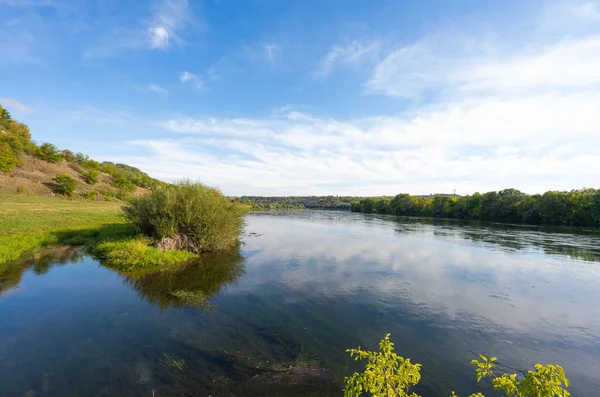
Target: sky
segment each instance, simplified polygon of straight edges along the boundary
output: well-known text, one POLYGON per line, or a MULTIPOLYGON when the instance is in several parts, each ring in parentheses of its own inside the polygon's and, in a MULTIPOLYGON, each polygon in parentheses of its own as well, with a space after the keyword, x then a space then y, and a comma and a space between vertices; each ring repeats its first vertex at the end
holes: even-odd
POLYGON ((220 188, 226 195, 378 195, 448 193, 467 194, 514 187, 528 193, 600 186, 600 1, 572 0, 537 1, 531 0, 375 0, 369 1, 321 0, 0 0, 0 102, 15 118, 29 125, 35 140, 90 155, 93 159, 131 164, 164 181, 192 179, 220 188))

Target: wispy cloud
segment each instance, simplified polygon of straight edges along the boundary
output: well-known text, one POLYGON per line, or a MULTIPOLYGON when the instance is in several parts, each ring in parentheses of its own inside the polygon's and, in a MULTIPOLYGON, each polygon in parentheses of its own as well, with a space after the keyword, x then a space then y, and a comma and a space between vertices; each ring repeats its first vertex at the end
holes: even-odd
POLYGON ((193 80, 197 79, 197 76, 194 74, 187 71, 185 71, 179 74, 180 80, 181 82, 185 82, 189 80, 193 80))
POLYGON ((366 92, 409 98, 417 98, 423 94, 442 93, 477 95, 502 95, 531 92, 541 90, 550 91, 589 87, 600 83, 600 34, 597 29, 590 29, 590 24, 600 27, 600 18, 596 22, 598 2, 577 3, 565 2, 546 7, 546 13, 533 17, 529 34, 525 32, 519 41, 527 44, 518 46, 510 45, 511 41, 498 35, 493 39, 474 35, 466 31, 450 34, 442 31, 431 34, 417 42, 389 49, 383 58, 376 66, 364 86, 366 92))
POLYGON ((0 105, 10 110, 13 109, 22 112, 34 112, 33 108, 24 104, 13 98, 0 98, 0 105))
POLYGON ((152 15, 144 24, 137 21, 132 21, 131 25, 138 25, 137 27, 125 26, 118 26, 110 28, 97 43, 84 52, 84 57, 89 58, 117 56, 129 50, 149 49, 154 50, 163 50, 175 45, 181 45, 185 42, 180 36, 181 31, 187 26, 193 24, 194 19, 187 0, 161 0, 152 7, 152 15))
POLYGON ((274 60, 276 55, 280 49, 279 45, 272 43, 267 43, 263 45, 263 46, 265 53, 266 56, 269 61, 273 61, 274 60))
POLYGON ((164 88, 158 85, 154 84, 149 84, 147 87, 148 90, 161 94, 165 94, 169 92, 164 88))
POLYGON ((188 84, 193 83, 196 88, 200 89, 204 88, 204 79, 201 77, 193 73, 186 71, 179 73, 180 82, 188 84))
POLYGON ((334 45, 329 53, 324 58, 319 68, 313 75, 316 78, 320 78, 329 75, 337 64, 355 65, 367 59, 376 59, 378 53, 380 49, 380 43, 376 41, 366 43, 362 43, 358 41, 352 41, 343 45, 334 45))

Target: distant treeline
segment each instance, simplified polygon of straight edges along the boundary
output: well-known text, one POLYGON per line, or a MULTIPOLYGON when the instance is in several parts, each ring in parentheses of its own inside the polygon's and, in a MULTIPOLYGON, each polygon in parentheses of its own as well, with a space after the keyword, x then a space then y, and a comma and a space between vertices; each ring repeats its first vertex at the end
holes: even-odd
POLYGON ((446 218, 543 225, 589 226, 594 227, 600 227, 600 190, 584 188, 579 190, 563 191, 549 191, 543 194, 529 195, 515 189, 507 189, 497 192, 477 193, 465 196, 440 195, 432 196, 412 196, 408 194, 399 194, 393 198, 365 199, 352 203, 351 211, 355 212, 446 218))
POLYGON ((258 210, 279 209, 332 209, 349 210, 352 203, 363 199, 363 197, 341 196, 300 196, 278 197, 248 196, 245 196, 234 199, 237 201, 249 205, 258 210))

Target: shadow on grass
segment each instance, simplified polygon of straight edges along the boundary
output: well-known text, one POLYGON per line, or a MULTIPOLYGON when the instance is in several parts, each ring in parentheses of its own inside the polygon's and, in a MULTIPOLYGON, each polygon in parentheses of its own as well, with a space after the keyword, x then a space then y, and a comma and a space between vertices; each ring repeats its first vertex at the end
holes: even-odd
POLYGON ((86 246, 92 248, 101 241, 110 240, 124 240, 134 238, 137 233, 135 227, 129 224, 123 223, 111 223, 89 228, 79 228, 59 230, 51 232, 55 237, 59 244, 73 246, 86 246))

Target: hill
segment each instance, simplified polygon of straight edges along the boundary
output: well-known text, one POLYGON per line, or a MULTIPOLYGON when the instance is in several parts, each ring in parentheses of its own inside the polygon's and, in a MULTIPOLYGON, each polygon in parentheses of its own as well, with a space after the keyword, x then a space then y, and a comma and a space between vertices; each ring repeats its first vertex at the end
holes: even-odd
POLYGON ((38 144, 31 139, 31 133, 26 125, 13 119, 9 112, 0 105, 0 194, 15 194, 41 196, 55 195, 59 190, 55 178, 59 175, 65 175, 74 180, 74 191, 69 195, 80 198, 109 201, 114 198, 123 199, 132 196, 143 194, 149 190, 165 183, 152 178, 137 168, 124 164, 117 164, 110 162, 98 162, 81 153, 74 153, 68 149, 60 150, 50 143, 38 144))

